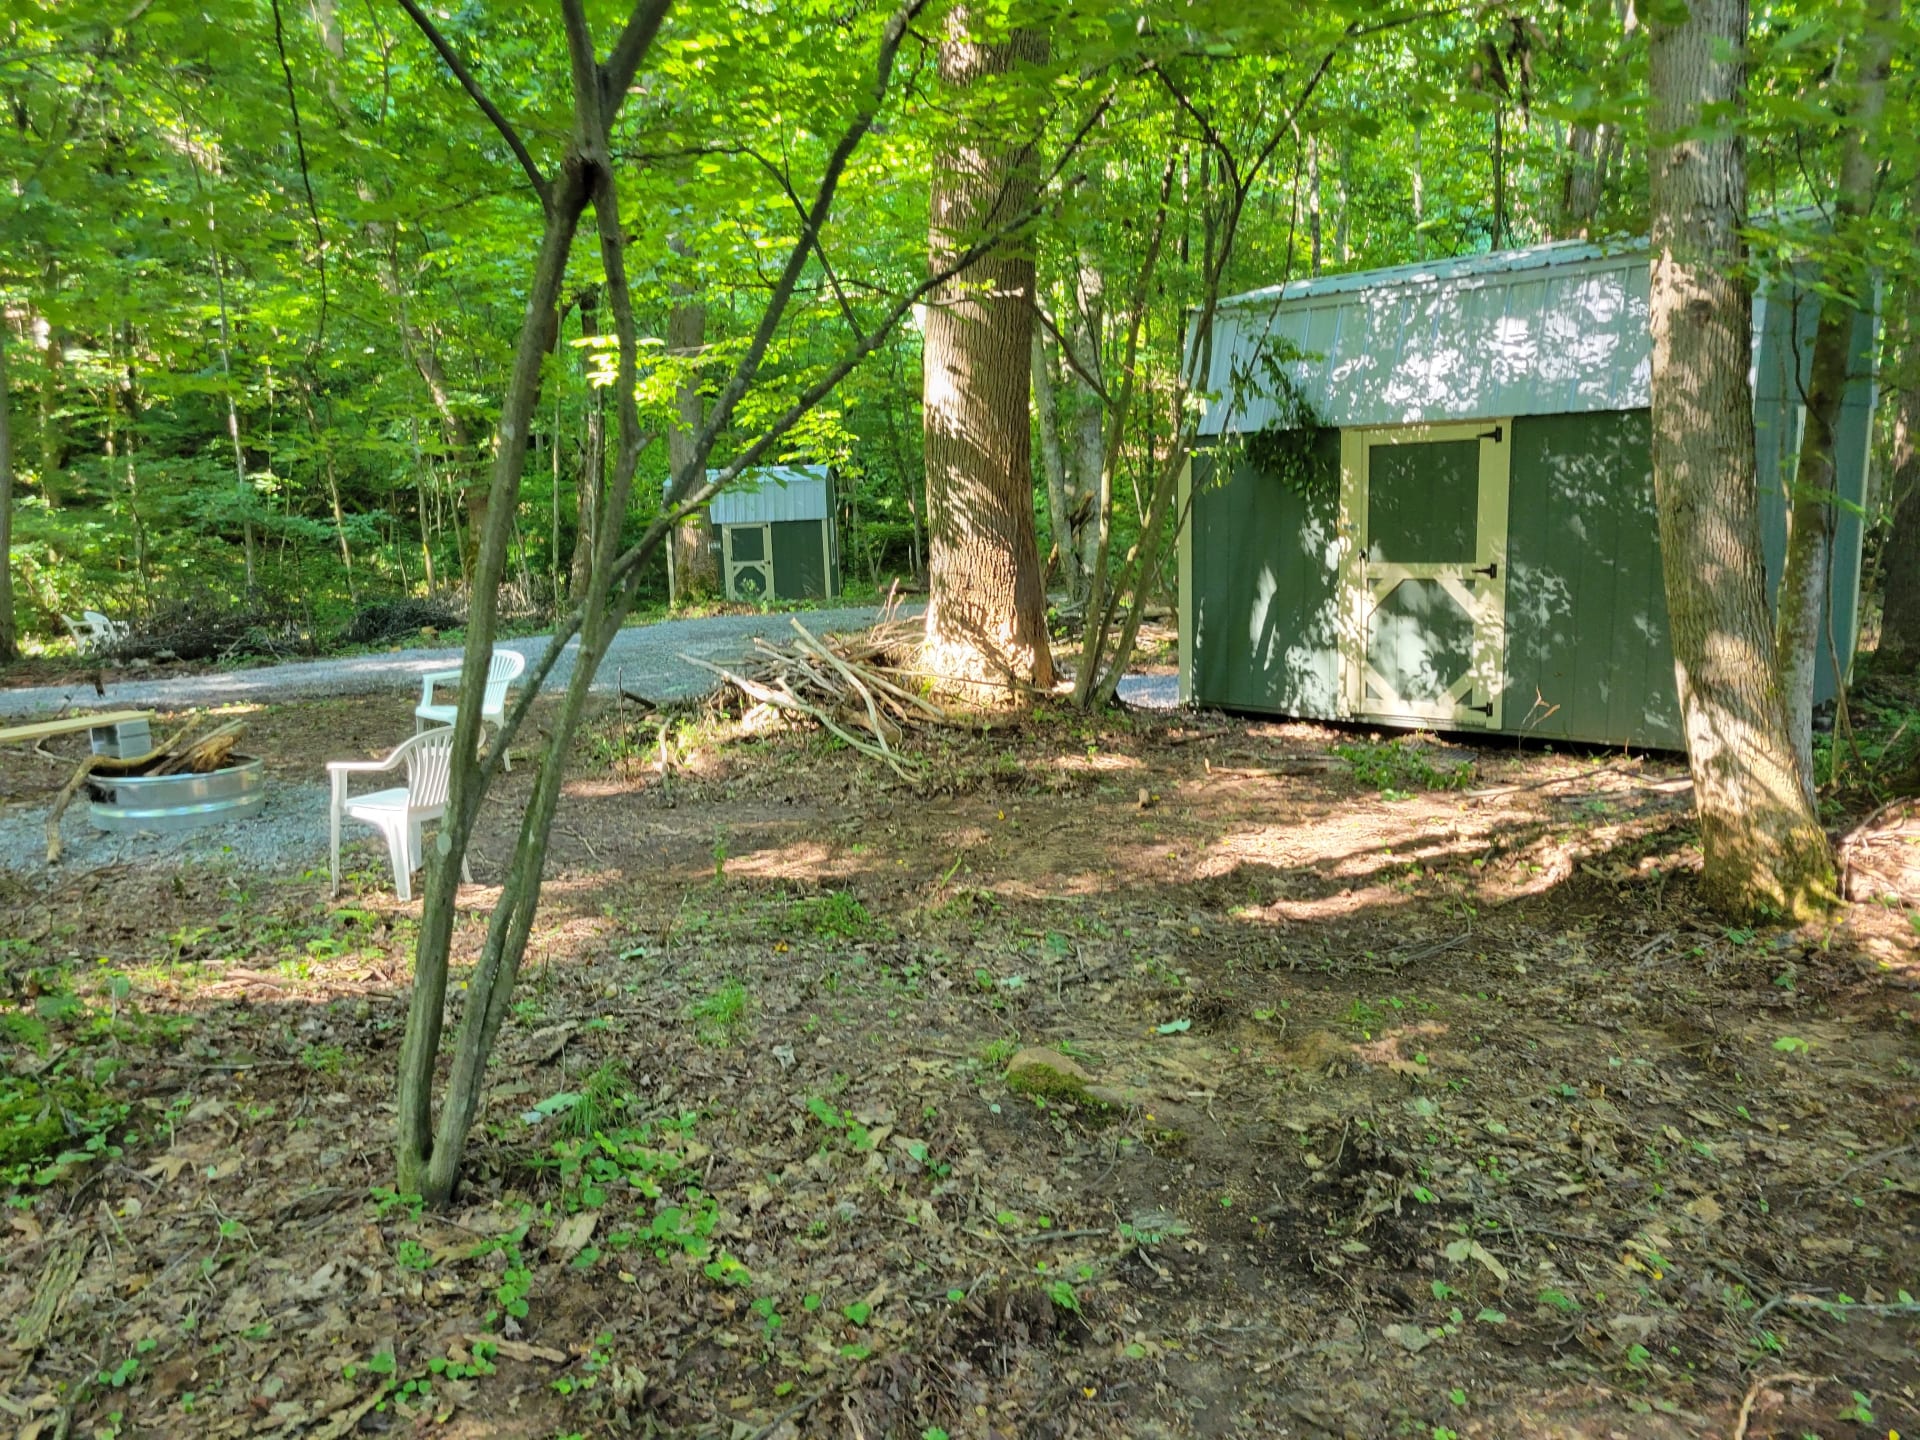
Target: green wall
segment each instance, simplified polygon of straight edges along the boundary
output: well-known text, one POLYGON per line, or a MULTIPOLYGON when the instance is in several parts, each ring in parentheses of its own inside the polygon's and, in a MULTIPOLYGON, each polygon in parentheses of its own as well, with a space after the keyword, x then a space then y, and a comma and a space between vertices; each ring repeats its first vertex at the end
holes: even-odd
POLYGON ((1513 423, 1508 514, 1507 646, 1503 730, 1533 736, 1678 749, 1683 744, 1669 641, 1651 476, 1649 412, 1642 410, 1517 418, 1513 423))
POLYGON ((1340 683, 1337 578, 1335 559, 1340 457, 1339 432, 1328 429, 1316 437, 1309 459, 1311 503, 1282 481, 1244 462, 1220 477, 1210 456, 1195 457, 1192 468, 1193 694, 1201 704, 1330 719, 1339 713, 1340 683))

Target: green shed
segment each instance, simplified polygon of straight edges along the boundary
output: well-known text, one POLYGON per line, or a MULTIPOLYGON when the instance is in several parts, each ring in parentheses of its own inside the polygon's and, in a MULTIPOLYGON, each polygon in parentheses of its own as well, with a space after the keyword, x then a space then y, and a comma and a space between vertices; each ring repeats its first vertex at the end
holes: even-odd
MULTIPOLYGON (((712 500, 709 510, 726 598, 739 601, 790 600, 833 597, 840 591, 840 560, 830 467, 822 465, 774 466, 747 470, 712 500)), ((710 480, 722 472, 708 471, 710 480)))
MULTIPOLYGON (((1683 746, 1661 573, 1650 461, 1649 259, 1645 242, 1606 247, 1570 242, 1293 283, 1224 300, 1217 323, 1202 444, 1183 481, 1180 549, 1181 699, 1232 710, 1664 748, 1683 746)), ((1756 297, 1753 371, 1763 539, 1772 585, 1784 554, 1787 508, 1818 306, 1811 291, 1781 280, 1756 297)), ((1857 625, 1863 497, 1874 399, 1872 319, 1861 319, 1838 443, 1839 506, 1818 699, 1830 699, 1853 654, 1857 625)))

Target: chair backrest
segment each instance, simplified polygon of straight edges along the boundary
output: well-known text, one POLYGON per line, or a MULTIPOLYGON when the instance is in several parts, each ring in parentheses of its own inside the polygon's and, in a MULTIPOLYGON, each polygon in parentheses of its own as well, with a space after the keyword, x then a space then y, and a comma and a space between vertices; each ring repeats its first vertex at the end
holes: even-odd
POLYGON ((410 738, 399 747, 405 758, 409 807, 416 809, 444 806, 448 801, 453 732, 452 727, 435 727, 410 738))
POLYGON ((96 636, 103 639, 117 639, 125 628, 102 613, 95 610, 82 610, 83 618, 96 636))
POLYGON ((483 713, 499 713, 503 711, 508 688, 524 671, 526 663, 525 658, 521 653, 509 650, 495 650, 491 657, 483 701, 483 713))

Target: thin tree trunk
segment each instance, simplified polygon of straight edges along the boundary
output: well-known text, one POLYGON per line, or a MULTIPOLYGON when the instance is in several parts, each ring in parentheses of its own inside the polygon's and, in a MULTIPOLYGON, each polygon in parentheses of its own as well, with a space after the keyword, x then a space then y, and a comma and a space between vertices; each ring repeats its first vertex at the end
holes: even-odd
MULTIPOLYGON (((467 639, 460 682, 462 694, 481 694, 495 636, 499 590, 511 536, 511 520, 539 393, 541 368, 558 332, 557 304, 574 235, 589 200, 588 172, 584 165, 563 166, 552 191, 497 434, 491 481, 504 503, 468 509, 470 527, 477 531, 469 595, 467 639)), ((398 1170, 400 1192, 420 1194, 438 1206, 450 1198, 465 1140, 465 1127, 435 1129, 432 1102, 434 1064, 440 1050, 458 876, 456 865, 430 865, 416 955, 415 980, 400 1064, 398 1170)), ((480 707, 466 704, 457 709, 449 801, 441 832, 443 856, 465 855, 485 784, 485 774, 468 757, 476 753, 480 737, 480 707)), ((450 1123, 456 1106, 449 1101, 441 1120, 450 1123)))
MULTIPOLYGON (((569 573, 568 596, 577 601, 586 593, 604 488, 605 426, 605 388, 595 385, 588 388, 584 408, 584 438, 580 473, 576 486, 576 532, 569 573)), ((583 340, 598 333, 598 289, 590 287, 578 297, 583 340)), ((583 364, 592 363, 583 349, 583 364)))
MULTIPOLYGON (((671 599, 713 594, 719 590, 717 567, 712 549, 713 529, 705 507, 683 518, 674 533, 672 573, 678 593, 671 599)), ((669 498, 676 504, 701 483, 687 470, 687 463, 704 420, 699 374, 691 363, 677 386, 675 396, 676 422, 668 433, 671 473, 682 478, 669 498)), ((696 362, 705 342, 706 308, 683 287, 676 287, 678 294, 668 316, 666 342, 669 353, 696 362)))
POLYGON ((1831 902, 1834 875, 1828 846, 1801 785, 1778 684, 1762 574, 1751 392, 1751 295, 1739 279, 1746 200, 1745 159, 1736 121, 1743 108, 1748 16, 1746 0, 1692 0, 1690 14, 1651 24, 1652 337, 1652 452, 1661 549, 1676 674, 1704 850, 1703 892, 1710 903, 1730 914, 1808 916, 1831 902), (1713 131, 1703 125, 1710 105, 1722 117, 1713 131))
POLYGON ((1868 0, 1865 30, 1854 42, 1853 104, 1845 122, 1830 260, 1821 276, 1823 292, 1805 399, 1805 421, 1792 493, 1788 546, 1777 599, 1775 642, 1786 721, 1810 804, 1813 796, 1812 720, 1818 652, 1822 643, 1835 519, 1836 436, 1846 392, 1852 336, 1862 306, 1871 304, 1872 279, 1857 252, 1858 228, 1872 210, 1878 132, 1901 0, 1868 0))
POLYGON ((0 310, 0 663, 9 663, 17 657, 17 637, 12 579, 11 544, 14 482, 10 417, 10 387, 7 367, 8 325, 4 312, 0 310))
MULTIPOLYGON (((925 324, 925 439, 930 547, 927 664, 950 683, 981 699, 1001 689, 1051 688, 1053 674, 1033 516, 1029 403, 1034 265, 1027 242, 1016 238, 999 244, 930 295, 925 324)), ((997 133, 985 117, 972 119, 935 157, 929 247, 932 268, 941 270, 982 232, 1028 211, 1037 184, 1030 152, 997 133)), ((1039 32, 1015 29, 1004 41, 982 41, 969 37, 970 12, 964 6, 953 11, 939 57, 940 78, 952 90, 1045 58, 1046 40, 1039 32)))
POLYGON ((1105 388, 1103 349, 1106 330, 1104 278, 1092 256, 1083 254, 1075 274, 1074 299, 1068 338, 1073 353, 1067 369, 1068 391, 1073 398, 1074 430, 1068 509, 1069 541, 1078 552, 1078 583, 1072 595, 1076 601, 1085 602, 1100 548, 1106 543, 1111 524, 1111 485, 1103 491, 1101 480, 1107 449, 1108 398, 1100 392, 1105 388))
MULTIPOLYGON (((216 281, 219 321, 219 347, 227 415, 227 425, 236 476, 236 491, 243 505, 250 504, 251 496, 240 433, 239 418, 233 388, 229 310, 224 277, 224 263, 219 249, 214 207, 210 197, 207 202, 208 229, 212 267, 216 281)), ((256 586, 256 536, 250 513, 243 513, 245 583, 250 591, 256 586)), ((199 173, 197 163, 194 172, 197 184, 199 173)))
POLYGON ((1307 138, 1307 154, 1310 250, 1310 276, 1318 276, 1323 266, 1321 183, 1317 136, 1310 132, 1307 138))
POLYGON ((1909 318, 1905 382, 1897 397, 1893 434, 1892 461, 1888 481, 1891 521, 1883 552, 1881 634, 1874 664, 1877 671, 1900 673, 1920 672, 1920 373, 1916 373, 1915 322, 1909 318))
POLYGON ((1080 581, 1079 557, 1069 521, 1069 507, 1064 457, 1059 431, 1057 407, 1047 345, 1038 326, 1034 329, 1031 350, 1033 401, 1042 465, 1046 481, 1052 543, 1062 584, 1071 598, 1078 596, 1080 581))

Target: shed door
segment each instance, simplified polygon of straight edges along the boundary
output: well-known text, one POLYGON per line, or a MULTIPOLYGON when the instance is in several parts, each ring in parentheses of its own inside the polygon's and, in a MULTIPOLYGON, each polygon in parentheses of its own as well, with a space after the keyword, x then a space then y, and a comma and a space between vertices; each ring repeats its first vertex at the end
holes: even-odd
POLYGON ((774 592, 771 526, 767 524, 738 524, 724 526, 725 570, 726 592, 729 598, 738 601, 758 602, 773 599, 774 592))
POLYGON ((1503 679, 1506 521, 1511 421, 1349 430, 1342 435, 1342 532, 1347 544, 1347 622, 1343 636, 1343 667, 1348 708, 1357 717, 1426 722, 1452 727, 1499 728, 1503 679))

